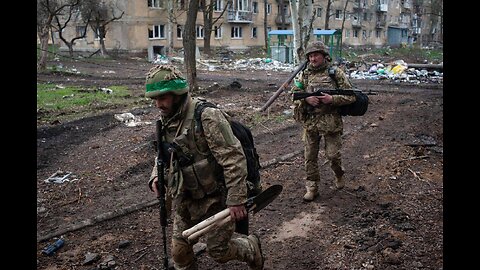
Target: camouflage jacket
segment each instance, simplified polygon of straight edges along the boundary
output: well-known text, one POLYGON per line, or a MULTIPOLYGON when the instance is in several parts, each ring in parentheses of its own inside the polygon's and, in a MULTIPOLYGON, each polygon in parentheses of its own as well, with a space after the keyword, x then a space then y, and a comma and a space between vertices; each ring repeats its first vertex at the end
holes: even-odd
MULTIPOLYGON (((166 177, 169 192, 172 197, 187 197, 195 200, 198 204, 212 196, 217 196, 220 191, 224 191, 227 206, 246 203, 247 193, 246 179, 247 173, 247 166, 245 156, 239 140, 234 136, 227 119, 227 115, 217 108, 205 108, 201 116, 203 132, 195 128, 194 109, 200 98, 191 98, 189 95, 177 114, 168 119, 161 118, 165 132, 165 142, 176 145, 177 151, 170 156, 170 164, 166 177), (186 165, 178 160, 180 155, 189 157, 191 161, 186 165)), ((150 178, 150 184, 157 175, 156 162, 150 178)))
MULTIPOLYGON (((302 123, 303 127, 307 129, 314 127, 326 133, 339 132, 343 132, 343 123, 342 118, 338 111, 339 106, 345 105, 355 102, 355 96, 337 95, 332 95, 333 99, 331 104, 321 104, 316 107, 312 107, 304 100, 298 100, 294 101, 294 117, 298 122, 302 123)), ((293 92, 297 91, 304 92, 313 92, 318 88, 330 89, 334 88, 341 89, 351 89, 352 86, 344 72, 338 68, 335 69, 335 76, 337 83, 329 76, 328 71, 331 66, 327 65, 326 67, 314 68, 308 65, 306 69, 298 74, 291 91, 293 92)))

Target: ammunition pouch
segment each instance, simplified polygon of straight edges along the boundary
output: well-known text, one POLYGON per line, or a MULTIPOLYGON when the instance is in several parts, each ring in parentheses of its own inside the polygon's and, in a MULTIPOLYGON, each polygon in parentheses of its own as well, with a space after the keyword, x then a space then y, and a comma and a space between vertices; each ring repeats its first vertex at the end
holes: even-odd
POLYGON ((168 151, 174 153, 174 157, 173 158, 178 161, 178 166, 182 168, 191 165, 193 162, 193 156, 190 154, 188 155, 183 152, 180 146, 177 146, 179 145, 175 143, 171 143, 168 151))
POLYGON ((216 191, 218 186, 217 179, 217 167, 216 163, 212 160, 206 158, 181 168, 183 179, 183 186, 185 190, 189 191, 194 199, 201 199, 206 195, 210 195, 216 191))

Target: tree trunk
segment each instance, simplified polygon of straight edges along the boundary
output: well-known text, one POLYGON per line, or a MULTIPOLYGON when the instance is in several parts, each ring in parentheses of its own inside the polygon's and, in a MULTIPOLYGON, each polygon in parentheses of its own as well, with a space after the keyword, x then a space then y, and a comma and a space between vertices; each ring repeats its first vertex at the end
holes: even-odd
POLYGON ((325 29, 328 30, 329 28, 330 11, 332 2, 332 0, 327 0, 326 14, 325 17, 325 29))
POLYGON ((208 6, 205 2, 204 5, 203 15, 204 23, 204 46, 203 51, 207 56, 211 56, 211 45, 210 43, 212 30, 213 14, 213 4, 211 0, 208 6))
POLYGON ((268 56, 269 49, 268 46, 268 41, 267 18, 267 0, 264 0, 264 31, 265 47, 265 51, 268 56))
POLYGON ((105 45, 104 38, 102 37, 100 37, 100 52, 102 57, 106 57, 107 55, 107 53, 105 45))
POLYGON ((173 12, 173 0, 168 0, 167 2, 168 18, 169 16, 167 27, 167 35, 168 41, 166 49, 166 55, 169 57, 173 56, 174 39, 173 35, 174 31, 173 27, 175 18, 175 16, 173 12))
POLYGON ((48 56, 48 44, 49 34, 48 27, 42 27, 39 31, 38 36, 39 34, 40 44, 40 58, 37 64, 37 71, 41 72, 46 70, 46 63, 48 56))
POLYGON ((308 0, 307 3, 304 1, 290 1, 291 6, 292 18, 292 23, 294 34, 294 44, 296 55, 295 60, 295 64, 300 63, 304 58, 304 54, 305 48, 309 41, 313 33, 313 25, 314 17, 316 13, 313 7, 313 0, 308 0))
POLYGON ((344 26, 347 14, 347 8, 350 0, 346 0, 345 5, 343 11, 343 15, 341 29, 341 31, 343 34, 344 26))
POLYGON ((303 55, 299 52, 298 47, 299 49, 300 32, 299 27, 299 23, 298 6, 296 2, 296 1, 291 0, 293 1, 290 1, 291 14, 292 18, 292 27, 294 36, 293 40, 293 44, 295 49, 294 60, 294 64, 300 62, 300 59, 304 58, 303 57, 303 55))
POLYGON ((198 8, 199 4, 197 0, 189 2, 189 7, 187 13, 187 18, 185 26, 183 38, 184 52, 184 61, 187 78, 188 83, 190 87, 190 93, 197 92, 198 88, 196 80, 196 56, 195 52, 196 46, 195 23, 196 23, 198 8))

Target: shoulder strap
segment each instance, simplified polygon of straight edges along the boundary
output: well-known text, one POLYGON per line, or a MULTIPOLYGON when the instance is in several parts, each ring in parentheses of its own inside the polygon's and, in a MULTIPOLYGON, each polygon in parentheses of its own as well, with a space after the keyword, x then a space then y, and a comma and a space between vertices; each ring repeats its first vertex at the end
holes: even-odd
POLYGON ((203 100, 199 100, 199 101, 196 105, 194 113, 195 127, 195 131, 196 133, 200 133, 203 129, 202 123, 201 120, 201 114, 202 114, 204 109, 208 107, 214 108, 218 108, 216 105, 210 102, 203 100))
POLYGON ((330 66, 328 70, 328 74, 333 81, 334 81, 336 88, 338 88, 339 87, 338 82, 336 71, 338 67, 336 66, 330 66))
MULTIPOLYGON (((339 67, 335 65, 333 65, 328 69, 328 73, 331 79, 334 81, 336 88, 339 88, 337 73, 337 69, 339 69, 339 67)), ((346 77, 347 81, 349 82, 352 87, 353 89, 354 87, 354 86, 351 80, 346 77)))

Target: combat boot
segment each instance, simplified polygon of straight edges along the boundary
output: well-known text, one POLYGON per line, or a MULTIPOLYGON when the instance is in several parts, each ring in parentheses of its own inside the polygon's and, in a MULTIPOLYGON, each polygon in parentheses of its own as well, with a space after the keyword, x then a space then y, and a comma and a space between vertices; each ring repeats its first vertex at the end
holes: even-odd
POLYGON ((339 176, 341 177, 336 177, 335 180, 335 185, 338 190, 339 188, 339 190, 344 188, 345 184, 345 182, 343 176, 339 176))
POLYGON ((315 181, 306 181, 306 185, 305 186, 307 191, 303 198, 306 201, 313 201, 314 199, 318 194, 317 182, 315 181))
POLYGON ((256 234, 252 234, 247 237, 251 243, 254 249, 253 259, 252 261, 248 263, 249 268, 253 270, 263 270, 264 266, 264 258, 262 253, 260 240, 259 238, 256 234))

